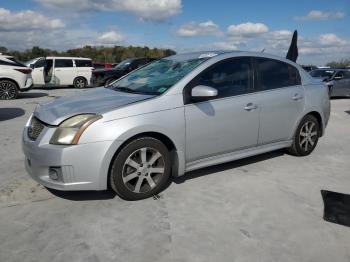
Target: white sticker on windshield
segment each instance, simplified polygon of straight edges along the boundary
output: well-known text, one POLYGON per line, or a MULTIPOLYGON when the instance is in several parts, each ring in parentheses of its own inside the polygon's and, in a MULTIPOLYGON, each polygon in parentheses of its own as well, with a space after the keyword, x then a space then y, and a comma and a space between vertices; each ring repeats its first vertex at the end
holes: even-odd
POLYGON ((208 58, 213 57, 219 54, 212 52, 209 53, 205 53, 200 55, 198 58, 208 58))

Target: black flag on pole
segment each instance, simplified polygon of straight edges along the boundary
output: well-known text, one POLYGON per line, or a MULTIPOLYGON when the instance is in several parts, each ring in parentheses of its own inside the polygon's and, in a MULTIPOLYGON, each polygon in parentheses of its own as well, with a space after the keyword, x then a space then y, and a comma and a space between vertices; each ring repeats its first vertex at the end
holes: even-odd
POLYGON ((295 30, 293 34, 292 40, 287 54, 286 59, 288 59, 294 62, 296 62, 298 55, 297 39, 298 35, 297 30, 295 30))

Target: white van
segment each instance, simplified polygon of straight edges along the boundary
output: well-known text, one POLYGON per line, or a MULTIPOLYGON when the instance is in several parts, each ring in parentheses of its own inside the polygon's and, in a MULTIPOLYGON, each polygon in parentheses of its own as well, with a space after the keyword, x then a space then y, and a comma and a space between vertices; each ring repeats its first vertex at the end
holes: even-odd
POLYGON ((77 88, 83 88, 88 87, 91 76, 93 68, 91 59, 87 58, 75 57, 39 57, 41 58, 36 58, 27 62, 26 65, 33 69, 32 74, 34 86, 40 87, 47 86, 70 86, 72 85, 77 88))

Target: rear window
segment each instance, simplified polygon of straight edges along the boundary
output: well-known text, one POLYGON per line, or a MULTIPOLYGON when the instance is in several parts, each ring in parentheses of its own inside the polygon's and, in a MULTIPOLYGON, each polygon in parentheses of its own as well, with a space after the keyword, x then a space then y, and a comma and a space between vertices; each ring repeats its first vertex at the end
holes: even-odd
POLYGON ((272 59, 262 58, 257 58, 257 64, 260 83, 260 89, 266 90, 279 88, 297 85, 301 85, 301 80, 299 72, 295 67, 284 62, 272 59))
POLYGON ((69 67, 73 67, 73 61, 70 59, 56 59, 55 62, 55 67, 58 68, 69 67))
POLYGON ((90 60, 75 60, 76 67, 92 67, 92 61, 90 60))
POLYGON ((24 64, 16 60, 15 58, 11 57, 10 58, 6 58, 6 59, 11 61, 12 62, 2 60, 1 58, 0 60, 0 65, 14 66, 27 67, 24 64))

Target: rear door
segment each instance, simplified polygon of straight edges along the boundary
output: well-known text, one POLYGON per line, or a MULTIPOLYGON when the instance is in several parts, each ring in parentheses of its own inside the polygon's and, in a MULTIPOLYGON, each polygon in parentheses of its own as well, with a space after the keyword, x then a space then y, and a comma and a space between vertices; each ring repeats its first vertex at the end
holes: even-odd
POLYGON ((291 139, 293 134, 293 130, 300 115, 303 112, 305 100, 304 95, 304 89, 301 83, 299 72, 294 66, 278 60, 266 58, 256 58, 255 60, 256 76, 258 80, 259 98, 259 102, 261 106, 259 135, 258 144, 260 145, 283 141, 291 139))
POLYGON ((92 61, 87 59, 80 59, 82 60, 77 59, 76 58, 75 63, 76 76, 80 76, 85 78, 90 84, 90 80, 92 75, 93 68, 92 61))
POLYGON ((76 76, 76 71, 73 65, 73 60, 71 59, 55 59, 54 72, 54 74, 55 84, 59 86, 60 85, 72 85, 74 80, 76 76))

